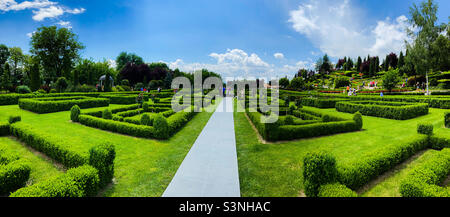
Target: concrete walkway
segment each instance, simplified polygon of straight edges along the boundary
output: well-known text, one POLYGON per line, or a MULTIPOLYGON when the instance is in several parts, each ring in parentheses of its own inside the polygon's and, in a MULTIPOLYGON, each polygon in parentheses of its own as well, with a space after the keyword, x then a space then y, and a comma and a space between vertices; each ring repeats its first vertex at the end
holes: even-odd
POLYGON ((222 101, 195 142, 177 171, 174 177, 162 196, 165 197, 240 197, 240 191, 234 126, 233 113, 232 98, 226 96, 222 101))

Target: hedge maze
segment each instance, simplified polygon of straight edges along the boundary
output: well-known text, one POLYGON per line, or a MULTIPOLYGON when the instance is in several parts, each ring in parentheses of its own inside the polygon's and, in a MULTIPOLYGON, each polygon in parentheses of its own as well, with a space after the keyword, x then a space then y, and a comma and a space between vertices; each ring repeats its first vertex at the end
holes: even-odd
POLYGON ((428 114, 428 104, 424 103, 412 103, 396 102, 374 101, 345 101, 336 103, 336 110, 340 112, 344 112, 351 113, 359 112, 364 115, 371 116, 400 120, 405 120, 428 114))

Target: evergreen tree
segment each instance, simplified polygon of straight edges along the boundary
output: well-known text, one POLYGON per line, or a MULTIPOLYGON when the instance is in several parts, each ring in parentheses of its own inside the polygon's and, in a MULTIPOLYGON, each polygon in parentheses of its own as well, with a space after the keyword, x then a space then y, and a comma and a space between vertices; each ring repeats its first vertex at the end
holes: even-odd
POLYGON ((361 72, 360 66, 361 68, 362 60, 360 56, 359 55, 356 66, 356 71, 361 72))
POLYGON ((384 71, 388 71, 389 69, 390 62, 389 61, 389 57, 387 54, 386 57, 384 67, 384 71))
POLYGON ((375 62, 375 71, 376 73, 380 71, 380 66, 379 68, 380 64, 379 58, 377 55, 375 62))
POLYGON ((30 77, 31 82, 30 87, 32 91, 35 91, 39 89, 40 87, 41 82, 40 78, 39 63, 39 62, 34 59, 32 59, 32 64, 30 70, 30 77))
POLYGON ((405 64, 404 56, 402 51, 401 50, 399 59, 398 63, 398 67, 399 69, 403 67, 405 64))

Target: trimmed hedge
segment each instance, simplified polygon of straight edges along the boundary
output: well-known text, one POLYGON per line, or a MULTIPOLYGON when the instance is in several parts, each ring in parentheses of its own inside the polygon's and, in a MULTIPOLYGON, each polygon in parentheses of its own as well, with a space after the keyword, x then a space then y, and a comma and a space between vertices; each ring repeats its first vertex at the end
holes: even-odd
POLYGON ((307 153, 303 160, 303 178, 306 196, 311 197, 315 197, 318 195, 320 186, 326 184, 335 182, 337 175, 336 164, 336 160, 333 155, 323 151, 313 152, 307 153))
POLYGON ((96 168, 98 170, 99 182, 99 186, 102 187, 106 186, 107 184, 111 182, 114 175, 114 163, 115 155, 116 155, 114 146, 110 144, 104 144, 96 146, 95 146, 90 149, 89 154, 90 152, 89 164, 96 168))
POLYGON ((80 123, 87 126, 96 128, 113 132, 125 134, 138 137, 149 138, 154 138, 154 134, 155 132, 154 127, 150 126, 146 126, 138 125, 127 123, 99 118, 93 116, 83 115, 79 115, 79 121, 80 123))
POLYGON ((67 97, 80 96, 97 97, 101 94, 97 93, 60 93, 40 94, 31 93, 29 94, 0 94, 0 105, 14 105, 18 104, 19 100, 19 99, 32 98, 36 98, 55 97, 67 97))
POLYGON ((376 96, 372 96, 368 95, 362 96, 341 96, 337 95, 333 97, 351 99, 349 100, 360 101, 383 101, 398 102, 421 103, 425 103, 429 105, 429 107, 433 108, 450 109, 450 97, 446 96, 407 96, 404 95, 400 96, 382 96, 384 97, 376 96))
POLYGON ((360 188, 371 180, 392 168, 410 157, 419 151, 423 150, 430 147, 428 136, 421 135, 414 138, 410 142, 403 144, 393 144, 393 145, 384 147, 366 154, 354 161, 338 165, 338 177, 339 182, 354 190, 360 188))
POLYGON ((10 124, 8 123, 0 123, 0 136, 5 136, 10 134, 10 124))
POLYGON ((125 104, 123 105, 135 104, 136 102, 137 95, 101 95, 101 97, 106 98, 107 98, 110 100, 110 104, 125 104))
POLYGON ((31 168, 28 161, 23 160, 15 160, 5 165, 0 165, 0 194, 4 194, 9 193, 15 190, 24 186, 28 180, 31 170, 31 168))
POLYGON ((450 112, 447 112, 444 117, 444 121, 445 125, 446 128, 450 128, 450 112))
MULTIPOLYGON (((139 104, 132 104, 134 105, 123 106, 116 108, 111 109, 111 112, 114 114, 116 114, 120 112, 124 112, 125 111, 138 109, 139 104)), ((80 114, 93 116, 101 118, 104 110, 99 108, 98 111, 96 108, 96 111, 84 112, 83 112, 80 114)))
POLYGON ((420 134, 422 134, 430 136, 433 134, 433 125, 428 123, 419 123, 417 127, 417 132, 420 134))
POLYGON ((64 143, 64 141, 52 134, 40 131, 35 129, 29 125, 22 123, 16 123, 11 126, 11 134, 24 142, 33 148, 45 154, 51 158, 64 165, 69 168, 77 167, 87 163, 88 161, 88 157, 87 153, 82 153, 76 152, 70 149, 70 145, 64 143))
POLYGON ((19 115, 15 116, 9 116, 8 122, 10 123, 8 124, 11 124, 21 121, 21 116, 17 116, 19 115))
POLYGON ((431 158, 419 165, 412 169, 402 182, 401 180, 400 188, 400 192, 403 197, 450 197, 450 190, 443 187, 437 186, 445 180, 450 172, 450 149, 444 149, 436 154, 431 158))
POLYGON ((302 98, 301 101, 301 105, 306 106, 314 107, 319 108, 335 108, 336 103, 341 101, 345 101, 348 99, 329 98, 302 98))
POLYGON ((78 105, 74 105, 71 109, 71 115, 70 117, 73 122, 78 122, 78 116, 80 115, 81 111, 78 105))
POLYGON ((111 120, 112 118, 112 114, 111 110, 107 109, 105 109, 102 114, 102 118, 105 119, 111 120))
POLYGON ((403 120, 411 119, 420 116, 428 114, 428 105, 423 103, 417 104, 406 103, 392 102, 368 101, 352 101, 350 102, 340 102, 336 103, 336 110, 340 112, 344 112, 351 113, 359 112, 364 115, 386 118, 390 119, 403 120))
POLYGON ((315 137, 334 134, 348 132, 357 131, 361 129, 359 124, 352 120, 350 121, 331 122, 323 123, 325 122, 305 125, 286 125, 278 127, 279 136, 274 138, 270 138, 271 141, 282 140, 289 140, 305 138, 315 137))
POLYGON ((50 98, 46 98, 26 99, 19 99, 19 106, 20 108, 41 114, 45 113, 49 113, 63 111, 67 111, 71 109, 74 105, 78 105, 80 108, 84 108, 103 107, 109 106, 109 99, 101 98, 79 97, 54 97, 50 98))
POLYGON ((321 197, 334 197, 332 198, 341 197, 358 197, 357 193, 348 188, 344 185, 337 183, 333 183, 335 184, 328 184, 320 186, 318 195, 316 196, 321 197))
POLYGON ((66 173, 39 183, 23 188, 22 188, 10 195, 10 197, 76 197, 93 196, 97 193, 99 186, 99 182, 98 171, 94 167, 87 165, 79 167, 70 169, 66 173))

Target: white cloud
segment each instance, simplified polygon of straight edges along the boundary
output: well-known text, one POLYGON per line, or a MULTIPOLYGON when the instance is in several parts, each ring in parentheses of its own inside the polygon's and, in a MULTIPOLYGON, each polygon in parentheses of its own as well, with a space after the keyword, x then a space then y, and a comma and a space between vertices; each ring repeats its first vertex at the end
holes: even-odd
POLYGON ((32 31, 34 32, 27 33, 27 35, 30 39, 36 31, 32 31))
POLYGON ((60 21, 58 22, 57 23, 57 24, 63 27, 71 29, 72 28, 71 23, 72 22, 66 21, 60 21))
POLYGON ((110 60, 109 58, 108 63, 111 68, 116 68, 117 66, 117 64, 115 60, 111 59, 110 60))
POLYGON ((290 65, 289 64, 281 66, 270 64, 261 59, 257 54, 253 53, 249 55, 244 51, 239 49, 229 49, 224 53, 211 53, 209 56, 215 60, 215 63, 185 63, 182 59, 178 59, 172 62, 166 62, 171 69, 179 68, 181 71, 192 72, 204 68, 221 74, 223 78, 230 77, 264 77, 268 78, 275 77, 283 77, 287 75, 293 76, 300 68, 309 68, 313 66, 312 60, 299 61, 290 65))
POLYGON ((276 59, 284 59, 284 54, 282 53, 275 53, 274 56, 276 59))
POLYGON ((405 30, 407 24, 405 16, 401 16, 393 21, 387 19, 383 21, 379 21, 375 27, 366 24, 361 22, 364 18, 359 8, 355 7, 349 0, 317 0, 315 1, 309 0, 308 3, 302 4, 296 10, 290 11, 290 19, 287 21, 291 23, 294 30, 304 35, 316 46, 323 52, 333 57, 354 56, 364 56, 368 54, 383 56, 390 52, 399 52, 403 47, 404 41, 407 37, 405 30))
POLYGON ((33 20, 38 21, 42 21, 48 18, 56 18, 61 16, 66 13, 73 14, 80 14, 85 12, 85 8, 80 8, 70 9, 60 5, 58 2, 54 2, 47 0, 43 0, 25 1, 18 3, 14 0, 0 0, 0 11, 6 12, 11 11, 15 11, 28 10, 32 9, 33 17, 32 15, 33 20))

